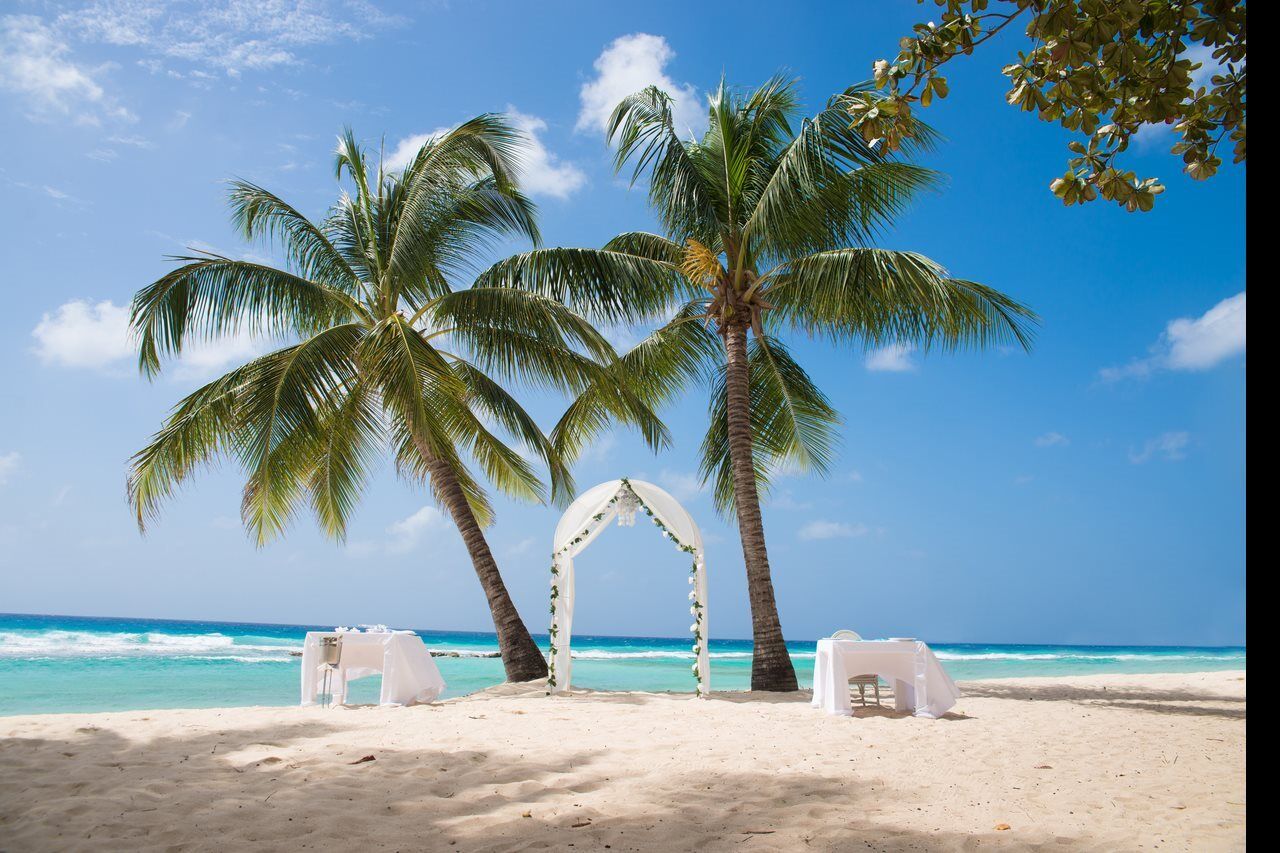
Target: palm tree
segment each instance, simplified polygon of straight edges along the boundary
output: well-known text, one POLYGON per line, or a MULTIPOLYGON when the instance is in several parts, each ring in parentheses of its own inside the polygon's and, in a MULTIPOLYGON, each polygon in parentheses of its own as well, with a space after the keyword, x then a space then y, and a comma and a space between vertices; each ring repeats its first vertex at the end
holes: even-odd
MULTIPOLYGON (((794 81, 776 77, 752 93, 738 93, 721 86, 708 100, 708 130, 700 137, 681 138, 673 124, 671 98, 653 86, 620 102, 608 126, 618 170, 634 160, 633 183, 647 176, 650 203, 665 233, 632 232, 620 235, 600 249, 541 248, 500 262, 479 277, 486 286, 519 286, 564 301, 589 317, 615 323, 659 323, 659 327, 613 367, 651 406, 665 403, 690 381, 706 380, 710 387, 710 426, 702 446, 702 473, 722 510, 737 515, 754 626, 753 690, 793 690, 798 686, 778 618, 759 497, 779 468, 825 471, 831 459, 839 416, 779 338, 785 332, 798 332, 840 345, 879 346, 892 341, 951 348, 1007 342, 1028 346, 1034 314, 1018 302, 984 285, 951 277, 942 267, 919 254, 876 248, 873 241, 919 192, 939 182, 935 172, 885 157, 850 127, 843 101, 863 90, 854 89, 831 99, 821 112, 792 126, 798 103, 794 81)), ((575 401, 552 433, 552 441, 569 458, 600 430, 603 389, 592 389, 575 401)), ((921 126, 914 138, 927 143, 930 132, 921 126)))
POLYGON ((468 466, 468 457, 500 491, 521 499, 544 500, 546 489, 528 460, 493 433, 498 428, 533 452, 549 468, 552 498, 560 502, 573 493, 570 473, 539 426, 501 384, 506 379, 580 392, 607 380, 602 367, 615 357, 611 346, 581 317, 550 298, 505 287, 454 288, 452 282, 495 240, 515 235, 539 242, 533 206, 516 188, 513 172, 519 153, 519 134, 499 116, 482 115, 423 145, 403 171, 374 170, 350 129, 338 138, 335 172, 352 186, 317 224, 259 185, 235 180, 229 192, 233 221, 247 239, 278 243, 288 261, 284 269, 209 253, 177 258, 181 265, 134 296, 131 324, 140 346, 140 369, 149 377, 193 340, 247 332, 290 343, 237 368, 183 398, 150 443, 132 458, 127 491, 141 529, 188 476, 222 455, 236 458, 248 474, 242 502, 242 520, 260 546, 283 531, 302 503, 309 503, 324 533, 341 541, 379 450, 391 449, 401 476, 427 483, 461 534, 488 600, 508 680, 521 681, 546 676, 547 666, 511 600, 483 532, 493 515, 485 490, 468 466))

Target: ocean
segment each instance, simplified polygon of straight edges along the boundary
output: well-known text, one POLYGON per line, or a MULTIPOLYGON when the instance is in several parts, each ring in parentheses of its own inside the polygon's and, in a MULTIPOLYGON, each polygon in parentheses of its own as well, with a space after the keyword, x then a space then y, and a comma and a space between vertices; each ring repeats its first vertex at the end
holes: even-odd
MULTIPOLYGON (((299 698, 299 652, 306 630, 330 630, 335 626, 314 626, 86 617, 0 614, 0 715, 40 713, 295 704, 299 698)), ((1181 647, 955 644, 929 643, 955 680, 1084 674, 1187 672, 1246 668, 1244 647, 1181 647)), ((689 668, 693 658, 689 639, 586 636, 574 636, 574 686, 602 689, 691 692, 695 685, 689 668)), ((445 697, 464 695, 503 681, 502 661, 488 656, 497 650, 494 635, 486 633, 417 631, 430 649, 450 654, 435 658, 448 685, 445 697)), ((713 690, 744 690, 749 686, 751 641, 710 640, 713 690)), ((809 687, 812 676, 814 641, 788 643, 802 687, 809 687)), ((377 677, 353 683, 352 702, 377 701, 377 677)), ((535 638, 545 650, 546 635, 535 638)))

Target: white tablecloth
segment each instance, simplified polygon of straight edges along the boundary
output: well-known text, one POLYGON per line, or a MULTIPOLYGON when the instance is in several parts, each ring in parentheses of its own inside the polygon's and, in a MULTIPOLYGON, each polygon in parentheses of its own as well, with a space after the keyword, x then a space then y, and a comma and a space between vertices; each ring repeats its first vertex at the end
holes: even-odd
POLYGON ((873 673, 894 683, 895 706, 898 711, 909 711, 920 717, 936 718, 952 707, 961 694, 934 654, 925 643, 917 641, 864 641, 834 640, 829 638, 818 640, 815 662, 812 705, 832 715, 852 715, 848 681, 851 676, 873 673))
POLYGON ((351 681, 378 673, 382 674, 380 705, 406 705, 431 702, 438 698, 445 688, 445 682, 422 639, 410 631, 366 632, 308 632, 304 641, 301 681, 301 705, 315 704, 325 668, 321 665, 320 637, 339 633, 342 637, 340 662, 332 678, 334 701, 337 705, 345 702, 347 684, 351 681))

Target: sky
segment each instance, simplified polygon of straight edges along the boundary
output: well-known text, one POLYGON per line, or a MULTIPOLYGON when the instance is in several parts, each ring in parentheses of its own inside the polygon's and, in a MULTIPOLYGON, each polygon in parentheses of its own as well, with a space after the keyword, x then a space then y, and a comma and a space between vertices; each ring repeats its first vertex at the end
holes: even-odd
MULTIPOLYGON (((782 70, 798 77, 808 112, 869 73, 932 4, 702 3, 694 16, 684 4, 390 2, 386 0, 75 0, 7 0, 0 8, 0 237, 4 251, 0 357, 0 611, 332 624, 381 623, 432 629, 491 630, 487 606, 456 531, 421 488, 397 480, 389 463, 375 475, 344 544, 325 539, 307 515, 268 547, 255 548, 238 523, 241 474, 231 462, 191 481, 143 537, 125 503, 125 468, 176 401, 199 385, 263 350, 263 342, 241 337, 196 347, 152 382, 139 377, 125 325, 131 295, 171 269, 165 257, 191 247, 268 260, 270 248, 243 244, 228 224, 224 180, 237 176, 263 184, 317 218, 337 196, 331 153, 343 125, 396 162, 432 133, 486 111, 507 112, 528 137, 523 184, 538 203, 545 244, 597 246, 623 230, 658 230, 641 189, 614 175, 601 124, 616 100, 653 82, 675 96, 677 121, 697 131, 705 95, 722 77, 747 88, 782 70)), ((1209 183, 1184 178, 1167 132, 1144 133, 1130 152, 1130 166, 1168 185, 1152 213, 1132 215, 1105 203, 1065 209, 1046 187, 1065 167, 1067 134, 1005 105, 1001 68, 1022 45, 1009 30, 948 70, 951 95, 924 115, 947 140, 922 162, 949 175, 944 190, 921 199, 880 244, 925 253, 958 275, 994 286, 1030 304, 1043 318, 1033 350, 945 354, 895 346, 868 352, 795 339, 795 353, 843 415, 840 451, 828 475, 782 477, 764 509, 783 630, 790 640, 812 639, 847 626, 867 636, 912 635, 943 643, 1240 644, 1245 632, 1245 168, 1228 166, 1209 183)), ((696 475, 707 400, 696 388, 664 413, 676 446, 657 457, 624 430, 593 446, 574 470, 580 489, 623 474, 661 484, 687 505, 707 539, 711 636, 750 637, 750 620, 737 530, 718 516, 696 475)), ((682 637, 687 630, 685 561, 650 528, 609 530, 579 561, 575 629, 580 633, 682 637)), ((534 632, 544 631, 551 536, 561 510, 500 500, 489 539, 517 606, 534 632)), ((533 393, 528 406, 549 429, 566 401, 533 393)))

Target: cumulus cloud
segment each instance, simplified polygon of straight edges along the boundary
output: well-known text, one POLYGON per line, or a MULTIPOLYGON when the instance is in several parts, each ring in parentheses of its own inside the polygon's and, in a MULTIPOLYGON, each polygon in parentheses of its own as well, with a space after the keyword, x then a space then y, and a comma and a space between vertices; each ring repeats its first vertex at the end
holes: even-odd
POLYGON ((1159 458, 1168 461, 1179 461, 1185 458, 1187 448, 1190 442, 1190 434, 1184 431, 1168 431, 1147 441, 1141 449, 1131 449, 1129 453, 1129 461, 1134 464, 1143 464, 1153 459, 1159 458))
POLYGON ((849 523, 818 519, 807 523, 799 531, 799 538, 808 541, 860 537, 869 532, 869 528, 863 523, 849 523))
POLYGON ((58 117, 68 118, 81 124, 99 124, 105 118, 128 121, 134 118, 129 111, 118 104, 98 80, 106 71, 106 67, 93 68, 77 62, 72 58, 72 49, 61 34, 38 17, 31 15, 8 15, 0 19, 0 90, 16 94, 26 106, 30 118, 42 120, 58 117))
POLYGON ((643 33, 634 33, 617 38, 607 46, 594 63, 596 77, 581 86, 580 95, 581 106, 576 125, 577 131, 604 131, 614 109, 622 99, 654 84, 673 98, 673 117, 676 128, 683 136, 691 129, 696 131, 705 124, 697 90, 692 84, 679 84, 666 74, 666 67, 676 55, 664 37, 643 33))
POLYGON ((386 550, 390 553, 400 554, 409 552, 417 546, 425 534, 445 527, 447 523, 443 514, 436 507, 424 506, 411 515, 388 526, 387 533, 386 550))
MULTIPOLYGON (((558 156, 548 149, 541 135, 547 128, 547 123, 540 117, 523 113, 509 104, 507 114, 511 123, 524 138, 519 165, 520 186, 523 191, 534 196, 549 196, 561 199, 567 198, 586 184, 586 175, 574 164, 561 161, 558 156)), ((452 128, 442 127, 429 132, 412 135, 399 141, 386 159, 386 167, 390 170, 401 170, 411 162, 423 145, 449 132, 452 128)))
POLYGON ((564 199, 583 187, 586 182, 586 175, 572 163, 561 162, 557 156, 548 150, 540 135, 548 126, 542 118, 519 112, 514 106, 508 106, 508 113, 514 126, 526 137, 526 143, 521 157, 520 178, 522 190, 531 195, 541 195, 564 199))
MULTIPOLYGON (((43 363, 50 366, 106 372, 120 372, 136 358, 136 346, 129 329, 129 309, 107 300, 95 303, 84 300, 72 300, 45 314, 31 333, 35 341, 34 352, 43 363)), ((195 342, 185 347, 182 355, 173 366, 172 377, 179 379, 198 379, 214 375, 234 364, 241 363, 265 351, 267 343, 243 334, 210 341, 195 342)))
POLYGON ((1054 431, 1050 431, 1039 436, 1034 439, 1035 446, 1040 447, 1066 446, 1070 444, 1070 439, 1061 433, 1054 431))
POLYGON ((1246 349, 1246 292, 1242 292, 1219 302, 1199 317, 1174 319, 1168 323, 1162 336, 1151 348, 1148 357, 1133 360, 1129 364, 1101 369, 1099 376, 1103 382, 1114 382, 1129 378, 1145 378, 1158 371, 1205 371, 1234 356, 1244 353, 1246 349))
POLYGON ((704 486, 700 477, 696 474, 665 469, 659 474, 659 484, 679 500, 691 500, 703 492, 704 486))
POLYGON ((867 354, 865 361, 866 370, 874 372, 913 372, 919 367, 911 357, 915 349, 914 345, 908 344, 891 344, 874 350, 867 354))
POLYGON ((389 171, 399 171, 409 165, 423 145, 448 132, 452 128, 442 127, 426 133, 417 134, 401 139, 392 151, 385 158, 384 166, 389 171))
POLYGON ((83 300, 74 300, 59 306, 52 314, 46 313, 31 332, 36 341, 35 352, 43 363, 60 367, 100 369, 105 367, 116 366, 135 352, 129 333, 129 309, 106 300, 95 304, 83 300))
POLYGON ((19 466, 22 458, 21 454, 16 451, 12 451, 4 454, 0 454, 0 486, 6 485, 10 477, 19 466))

